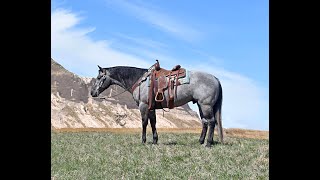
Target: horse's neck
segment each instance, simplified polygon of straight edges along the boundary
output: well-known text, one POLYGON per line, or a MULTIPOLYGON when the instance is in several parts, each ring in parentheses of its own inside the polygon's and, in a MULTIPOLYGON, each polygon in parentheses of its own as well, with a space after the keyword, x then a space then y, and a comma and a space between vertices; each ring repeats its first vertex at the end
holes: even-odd
POLYGON ((130 67, 115 67, 107 70, 110 72, 110 76, 112 79, 112 83, 118 85, 123 88, 130 91, 135 82, 148 70, 146 69, 142 69, 130 67))

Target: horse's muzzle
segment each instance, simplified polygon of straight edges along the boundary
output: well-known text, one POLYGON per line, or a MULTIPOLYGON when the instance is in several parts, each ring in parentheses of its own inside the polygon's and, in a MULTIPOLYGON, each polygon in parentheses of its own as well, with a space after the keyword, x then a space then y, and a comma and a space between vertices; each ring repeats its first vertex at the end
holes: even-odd
POLYGON ((100 94, 96 91, 91 91, 91 95, 92 97, 96 97, 100 94))

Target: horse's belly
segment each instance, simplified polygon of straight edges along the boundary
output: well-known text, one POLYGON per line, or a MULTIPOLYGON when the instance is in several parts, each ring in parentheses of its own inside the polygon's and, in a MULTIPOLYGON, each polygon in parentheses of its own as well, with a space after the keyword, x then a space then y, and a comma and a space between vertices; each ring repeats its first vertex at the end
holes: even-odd
MULTIPOLYGON (((177 90, 177 95, 174 96, 174 107, 178 107, 183 105, 191 101, 192 101, 193 97, 186 94, 189 94, 184 92, 177 90)), ((169 97, 168 90, 165 90, 164 93, 164 99, 161 104, 161 107, 158 107, 158 109, 164 108, 168 108, 168 101, 166 100, 170 99, 167 97, 169 97)))
MULTIPOLYGON (((189 84, 182 84, 184 85, 179 85, 177 90, 177 94, 174 93, 174 106, 176 107, 181 106, 193 100, 192 93, 188 92, 190 88, 188 88, 189 84)), ((143 102, 147 104, 148 104, 148 96, 149 88, 146 84, 145 82, 140 86, 141 88, 139 93, 139 87, 134 91, 133 96, 134 100, 139 104, 139 102, 143 102)), ((157 109, 166 108, 168 108, 168 104, 167 102, 169 94, 168 95, 168 90, 167 88, 164 92, 164 99, 161 103, 157 103, 157 109)), ((153 99, 154 101, 156 100, 154 99, 153 99)))

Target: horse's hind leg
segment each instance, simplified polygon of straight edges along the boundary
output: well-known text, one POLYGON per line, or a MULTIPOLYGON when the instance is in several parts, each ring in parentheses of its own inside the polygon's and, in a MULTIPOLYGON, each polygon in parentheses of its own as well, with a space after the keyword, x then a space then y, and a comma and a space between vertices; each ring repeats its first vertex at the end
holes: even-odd
POLYGON ((209 126, 209 131, 207 141, 206 147, 210 147, 212 146, 214 141, 213 140, 214 132, 215 124, 215 120, 213 116, 208 122, 209 126))
POLYGON ((200 106, 198 102, 197 104, 199 109, 200 116, 202 121, 202 130, 199 140, 200 144, 203 144, 204 143, 207 132, 208 126, 208 121, 204 118, 202 110, 201 105, 200 106))
POLYGON ((208 127, 209 124, 209 131, 208 135, 207 142, 206 146, 210 148, 213 143, 213 134, 215 125, 215 121, 213 111, 213 109, 211 105, 206 105, 199 103, 198 104, 199 108, 200 116, 201 117, 203 126, 201 136, 199 140, 202 145, 204 142, 208 127))
POLYGON ((205 140, 206 135, 208 127, 208 122, 202 122, 202 130, 199 140, 200 144, 203 144, 205 140))
POLYGON ((153 138, 153 144, 157 144, 158 138, 158 136, 156 128, 156 110, 152 110, 154 111, 149 111, 149 117, 152 130, 153 138))
POLYGON ((142 121, 142 143, 145 143, 146 141, 146 130, 148 123, 148 105, 143 103, 140 103, 139 107, 141 115, 142 121))

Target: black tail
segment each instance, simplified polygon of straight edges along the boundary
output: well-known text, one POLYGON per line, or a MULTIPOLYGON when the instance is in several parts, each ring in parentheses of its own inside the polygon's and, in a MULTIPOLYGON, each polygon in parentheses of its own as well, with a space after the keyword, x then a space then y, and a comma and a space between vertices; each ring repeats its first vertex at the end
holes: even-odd
POLYGON ((223 135, 224 137, 223 133, 222 122, 221 116, 222 100, 223 100, 222 89, 220 81, 217 79, 219 83, 219 93, 217 101, 215 105, 214 106, 214 110, 215 114, 214 114, 217 126, 218 133, 220 142, 223 143, 223 135))

